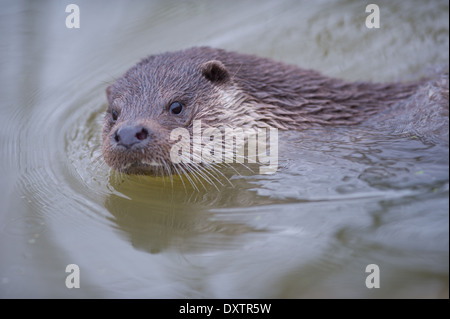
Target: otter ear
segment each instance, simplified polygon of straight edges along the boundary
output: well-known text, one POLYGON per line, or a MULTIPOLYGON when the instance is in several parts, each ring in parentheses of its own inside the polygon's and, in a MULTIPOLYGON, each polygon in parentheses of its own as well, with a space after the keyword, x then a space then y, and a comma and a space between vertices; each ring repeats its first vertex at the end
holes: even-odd
POLYGON ((111 104, 112 104, 113 99, 112 92, 112 85, 111 85, 107 87, 106 92, 107 99, 110 105, 111 104))
POLYGON ((222 62, 216 60, 212 60, 207 62, 202 65, 202 73, 205 78, 212 82, 219 83, 226 82, 229 78, 229 74, 222 62))

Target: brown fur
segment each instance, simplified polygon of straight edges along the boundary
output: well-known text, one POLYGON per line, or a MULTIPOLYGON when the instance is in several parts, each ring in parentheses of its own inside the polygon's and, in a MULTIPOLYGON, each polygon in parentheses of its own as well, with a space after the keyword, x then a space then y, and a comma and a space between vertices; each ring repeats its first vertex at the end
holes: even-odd
POLYGON ((391 83, 383 84, 364 82, 350 82, 325 76, 320 73, 264 58, 204 47, 150 56, 133 67, 107 89, 109 106, 105 117, 103 131, 103 154, 106 161, 114 169, 129 173, 170 173, 177 172, 177 168, 170 163, 169 154, 171 146, 176 142, 169 140, 170 131, 178 127, 184 127, 192 130, 193 120, 202 120, 202 125, 216 126, 220 124, 236 127, 274 127, 285 130, 289 129, 300 130, 313 125, 351 125, 360 123, 372 115, 414 94, 420 83, 391 83), (128 149, 118 146, 114 139, 115 132, 124 125, 141 125, 149 130, 149 138, 138 146, 128 149), (183 112, 178 115, 171 114, 168 108, 174 100, 184 104, 183 112), (111 113, 114 108, 119 116, 114 122, 111 113))

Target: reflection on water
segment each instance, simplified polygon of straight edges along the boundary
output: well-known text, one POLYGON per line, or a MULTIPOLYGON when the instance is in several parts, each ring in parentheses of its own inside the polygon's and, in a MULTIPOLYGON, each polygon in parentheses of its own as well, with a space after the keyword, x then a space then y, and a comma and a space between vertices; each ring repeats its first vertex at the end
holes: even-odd
POLYGON ((247 233, 264 231, 243 223, 230 221, 219 221, 207 208, 221 206, 231 197, 236 198, 236 188, 226 191, 226 187, 221 190, 227 192, 227 197, 223 197, 222 193, 213 188, 199 191, 182 187, 180 182, 164 186, 163 182, 156 184, 154 188, 147 187, 153 178, 135 177, 125 177, 125 181, 117 183, 113 182, 112 186, 124 196, 112 194, 105 200, 105 207, 112 214, 111 219, 130 242, 134 248, 152 253, 158 253, 171 247, 181 252, 204 251, 213 250, 219 248, 223 249, 237 241, 236 235, 247 233))
POLYGON ((164 178, 124 176, 111 172, 102 159, 100 148, 101 121, 106 106, 104 88, 142 57, 150 54, 198 45, 207 45, 266 56, 347 79, 386 81, 432 77, 448 69, 448 2, 432 1, 379 2, 382 28, 372 31, 364 28, 365 4, 351 1, 326 2, 268 1, 255 3, 201 2, 172 3, 164 1, 110 2, 106 4, 78 1, 82 13, 80 30, 65 29, 65 4, 52 1, 2 1, 0 13, 0 88, 1 102, 0 133, 1 160, 0 177, 0 297, 147 297, 151 298, 258 297, 292 298, 303 297, 448 297, 448 229, 449 189, 448 108, 439 107, 433 86, 419 92, 416 105, 404 104, 357 127, 317 128, 301 132, 280 132, 279 169, 275 175, 255 175, 243 168, 240 175, 229 169, 221 183, 190 186, 187 177, 164 178), (74 262, 81 266, 81 289, 65 288, 65 266, 74 262), (381 289, 365 288, 366 265, 378 264, 382 275, 381 289))

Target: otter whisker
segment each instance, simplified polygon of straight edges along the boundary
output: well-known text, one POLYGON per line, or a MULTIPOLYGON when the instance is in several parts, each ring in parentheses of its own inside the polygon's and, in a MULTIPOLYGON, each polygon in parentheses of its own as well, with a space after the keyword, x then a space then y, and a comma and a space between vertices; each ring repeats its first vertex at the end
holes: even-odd
POLYGON ((190 183, 192 187, 198 191, 199 191, 198 187, 197 186, 192 179, 189 174, 190 173, 188 167, 183 166, 185 165, 181 165, 179 166, 180 168, 183 172, 187 179, 190 183))
POLYGON ((221 164, 213 164, 208 166, 208 170, 212 171, 217 174, 222 176, 230 185, 230 186, 234 187, 234 186, 231 182, 217 167, 221 166, 219 165, 221 164))
MULTIPOLYGON (((214 167, 214 165, 212 164, 206 164, 204 167, 205 169, 201 171, 204 174, 206 174, 210 176, 214 179, 222 186, 224 186, 224 185, 218 178, 215 174, 214 167)), ((223 177, 223 174, 222 175, 223 177)))
MULTIPOLYGON (((178 170, 177 166, 173 166, 175 170, 176 171, 178 176, 180 176, 180 179, 183 185, 185 192, 186 195, 187 193, 187 191, 186 186, 184 182, 183 177, 179 170, 178 170)), ((179 168, 182 169, 182 167, 179 168)))
POLYGON ((193 167, 187 166, 185 167, 188 168, 191 175, 191 176, 201 184, 206 191, 207 189, 203 183, 200 178, 199 179, 196 173, 198 172, 194 169, 191 168, 193 167))
POLYGON ((218 182, 219 182, 221 186, 224 186, 224 184, 220 181, 219 176, 220 176, 226 180, 230 185, 230 186, 234 187, 234 186, 231 182, 218 168, 220 165, 221 164, 213 163, 209 163, 205 165, 205 168, 204 173, 209 175, 213 178, 218 182))
MULTIPOLYGON (((169 179, 170 177, 172 192, 174 188, 173 181, 173 177, 171 173, 170 168, 167 163, 163 163, 163 168, 164 169, 167 171, 167 175, 169 176, 169 179)), ((164 170, 163 170, 163 174, 164 174, 164 170)), ((165 179, 165 174, 164 177, 165 179)))
MULTIPOLYGON (((203 177, 209 184, 211 184, 213 183, 211 179, 207 176, 203 176, 203 174, 205 170, 203 170, 201 164, 198 164, 194 163, 193 167, 195 167, 196 168, 192 171, 196 174, 203 177)), ((204 166, 206 167, 205 163, 204 166)))
MULTIPOLYGON (((201 178, 205 179, 209 184, 213 186, 218 190, 219 190, 217 186, 211 178, 209 178, 207 171, 207 169, 203 170, 204 169, 200 169, 198 170, 194 170, 193 172, 201 178)), ((214 175, 208 174, 213 177, 223 186, 223 184, 213 176, 214 175)))

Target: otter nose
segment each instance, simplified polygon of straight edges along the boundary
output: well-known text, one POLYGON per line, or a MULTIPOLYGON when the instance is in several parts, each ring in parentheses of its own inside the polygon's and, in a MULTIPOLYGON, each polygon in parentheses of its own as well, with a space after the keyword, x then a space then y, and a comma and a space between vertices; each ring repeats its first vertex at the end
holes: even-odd
POLYGON ((118 145, 121 145, 127 148, 129 148, 134 145, 146 140, 149 136, 148 130, 143 126, 123 126, 118 129, 114 134, 114 138, 118 145))

